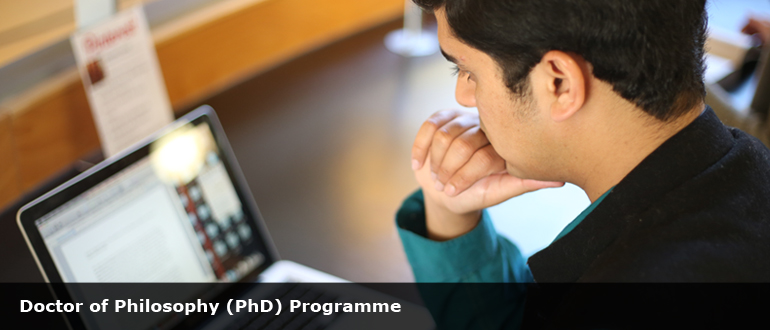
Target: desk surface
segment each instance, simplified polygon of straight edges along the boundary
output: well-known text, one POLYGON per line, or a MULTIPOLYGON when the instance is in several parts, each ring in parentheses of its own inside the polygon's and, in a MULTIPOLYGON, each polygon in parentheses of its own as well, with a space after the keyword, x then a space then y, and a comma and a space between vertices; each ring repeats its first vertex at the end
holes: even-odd
MULTIPOLYGON (((408 105, 412 105, 408 80, 414 78, 413 67, 428 63, 440 63, 444 69, 449 67, 439 55, 420 59, 406 59, 387 51, 381 43, 386 33, 399 27, 398 22, 371 30, 286 64, 234 87, 204 102, 215 108, 282 258, 295 261, 350 280, 360 282, 409 281, 413 279, 395 228, 394 215, 404 197, 417 187, 410 168, 411 141, 420 123, 438 108, 434 105, 419 113, 406 113, 408 105)), ((453 88, 445 88, 443 98, 453 101, 453 88)), ((446 69, 447 83, 451 86, 450 70, 446 69)))

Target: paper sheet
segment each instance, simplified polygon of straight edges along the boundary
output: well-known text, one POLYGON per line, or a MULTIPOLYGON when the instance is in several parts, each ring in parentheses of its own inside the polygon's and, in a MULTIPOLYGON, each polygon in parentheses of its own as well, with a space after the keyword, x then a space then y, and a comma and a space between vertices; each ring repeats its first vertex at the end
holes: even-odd
POLYGON ((107 20, 75 33, 71 38, 74 53, 101 142, 102 148, 107 158, 141 140, 173 120, 173 114, 165 87, 147 22, 141 7, 136 7, 122 12, 107 20))

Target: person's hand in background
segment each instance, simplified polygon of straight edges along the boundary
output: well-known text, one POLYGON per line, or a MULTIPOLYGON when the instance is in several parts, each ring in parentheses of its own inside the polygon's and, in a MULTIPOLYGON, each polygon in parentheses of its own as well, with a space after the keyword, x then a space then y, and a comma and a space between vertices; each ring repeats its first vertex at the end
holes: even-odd
POLYGON ((478 115, 454 110, 438 111, 428 119, 419 130, 412 149, 412 167, 425 196, 426 222, 428 230, 428 237, 435 240, 447 240, 465 234, 474 228, 480 219, 481 210, 527 192, 545 188, 562 186, 564 182, 547 182, 522 179, 509 175, 505 169, 505 161, 497 154, 484 133, 480 128, 478 115))
POLYGON ((760 40, 763 45, 767 45, 770 41, 770 21, 751 17, 748 23, 743 27, 742 32, 748 35, 756 35, 760 40))

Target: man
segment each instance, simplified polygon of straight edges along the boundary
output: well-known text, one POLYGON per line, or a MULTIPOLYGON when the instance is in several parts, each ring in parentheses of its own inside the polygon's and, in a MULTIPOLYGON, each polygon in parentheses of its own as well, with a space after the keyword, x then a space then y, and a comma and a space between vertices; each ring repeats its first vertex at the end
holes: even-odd
MULTIPOLYGON (((456 100, 463 106, 478 108, 478 116, 456 111, 436 112, 419 130, 412 151, 412 166, 422 190, 409 197, 397 214, 397 225, 417 282, 661 282, 770 281, 770 150, 742 131, 725 127, 704 103, 703 62, 706 25, 705 1, 681 0, 618 1, 614 0, 561 1, 553 0, 415 0, 421 7, 434 12, 438 23, 438 38, 445 57, 457 65, 456 100), (560 186, 565 182, 573 183, 585 190, 592 204, 560 233, 550 246, 525 261, 514 244, 496 234, 485 208, 532 190, 560 186)), ((533 301, 531 288, 516 295, 489 290, 489 296, 479 296, 472 309, 451 307, 472 299, 451 285, 422 294, 441 327, 480 328, 519 325, 533 301)), ((581 294, 561 299, 579 304, 581 294)))

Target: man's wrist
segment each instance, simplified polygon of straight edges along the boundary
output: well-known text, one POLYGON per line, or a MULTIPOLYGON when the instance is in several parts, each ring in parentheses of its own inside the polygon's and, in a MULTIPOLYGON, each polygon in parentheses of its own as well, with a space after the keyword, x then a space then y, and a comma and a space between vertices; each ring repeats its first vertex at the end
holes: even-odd
POLYGON ((454 213, 438 203, 437 203, 426 197, 424 201, 427 232, 427 237, 432 240, 439 241, 446 241, 463 235, 474 229, 478 224, 481 218, 482 212, 481 210, 474 211, 462 214, 458 214, 454 213))

